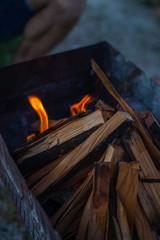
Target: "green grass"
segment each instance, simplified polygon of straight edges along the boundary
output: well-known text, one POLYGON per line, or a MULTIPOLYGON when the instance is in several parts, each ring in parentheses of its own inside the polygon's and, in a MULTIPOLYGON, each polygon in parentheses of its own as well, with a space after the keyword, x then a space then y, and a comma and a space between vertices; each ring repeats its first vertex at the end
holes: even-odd
POLYGON ((19 36, 9 41, 3 42, 0 43, 0 67, 2 67, 6 66, 10 63, 12 56, 12 55, 17 47, 18 47, 22 40, 22 36, 19 36))

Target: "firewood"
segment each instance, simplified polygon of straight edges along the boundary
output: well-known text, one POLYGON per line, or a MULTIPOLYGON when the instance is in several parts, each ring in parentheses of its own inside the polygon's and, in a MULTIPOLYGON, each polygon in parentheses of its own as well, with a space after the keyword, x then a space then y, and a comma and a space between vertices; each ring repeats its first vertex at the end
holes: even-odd
POLYGON ((51 219, 53 226, 60 234, 63 238, 64 240, 69 234, 69 233, 73 232, 73 233, 77 232, 80 222, 83 211, 85 206, 88 199, 88 197, 92 187, 92 178, 93 174, 91 173, 80 187, 69 199, 66 203, 62 205, 62 206, 57 212, 51 219))
POLYGON ((84 117, 76 119, 66 124, 54 131, 49 132, 48 134, 36 141, 28 145, 22 149, 17 150, 15 155, 16 161, 21 169, 28 169, 48 163, 58 158, 59 155, 64 154, 69 151, 73 149, 82 142, 93 132, 101 125, 105 122, 103 118, 102 113, 100 110, 92 113, 84 117))
POLYGON ((145 213, 140 205, 139 201, 138 203, 137 201, 136 209, 135 218, 135 222, 137 233, 139 237, 139 240, 158 240, 158 236, 157 232, 152 230, 149 223, 148 222, 147 218, 146 217, 145 213))
MULTIPOLYGON (((149 180, 149 179, 153 181, 156 180, 160 179, 160 174, 159 170, 157 170, 146 148, 144 144, 136 130, 130 130, 132 131, 128 131, 128 132, 123 139, 128 145, 131 151, 130 155, 131 154, 133 154, 136 160, 139 161, 141 169, 139 173, 141 179, 146 180, 146 179, 149 180)), ((159 189, 160 191, 160 188, 159 189)))
MULTIPOLYGON (((92 184, 93 178, 94 169, 92 169, 92 170, 86 179, 83 183, 78 189, 62 206, 51 219, 52 225, 53 223, 54 229, 55 227, 64 239, 69 234, 71 227, 73 232, 76 232, 78 229, 81 218, 80 218, 82 214, 92 188, 92 184), (76 218, 76 223, 75 221, 76 218), (79 223, 78 221, 79 218, 79 223)), ((99 161, 99 162, 103 162, 105 158, 106 154, 106 151, 105 151, 99 161)))
POLYGON ((26 183, 27 181, 28 186, 32 186, 33 185, 38 181, 40 180, 45 176, 59 164, 69 153, 68 153, 66 154, 65 154, 61 157, 60 157, 52 162, 48 164, 36 171, 33 171, 32 174, 30 174, 26 179, 26 183))
POLYGON ((109 144, 105 157, 104 162, 111 162, 111 177, 114 182, 114 180, 118 171, 118 167, 119 163, 122 159, 124 152, 122 148, 113 144, 109 144))
MULTIPOLYGON (((158 207, 155 201, 155 198, 153 197, 151 189, 146 189, 147 185, 146 185, 140 181, 139 180, 138 187, 138 198, 143 209, 152 228, 153 229, 158 230, 160 227, 160 207, 158 207)), ((159 201, 158 199, 158 203, 159 205, 159 201)))
POLYGON ((124 207, 123 203, 118 193, 117 195, 117 213, 119 222, 122 235, 123 240, 130 240, 132 239, 130 230, 128 222, 126 213, 124 207))
POLYGON ((115 138, 122 134, 132 123, 132 119, 127 113, 121 112, 117 112, 114 116, 100 127, 93 133, 82 143, 76 148, 52 171, 45 177, 36 185, 32 189, 32 191, 36 194, 34 195, 38 195, 45 191, 50 185, 54 186, 58 184, 61 184, 66 181, 71 177, 85 164, 85 165, 92 160, 107 148, 108 144, 112 142, 115 138))
POLYGON ((98 100, 95 106, 95 107, 104 111, 108 111, 114 113, 115 109, 111 106, 107 104, 103 101, 102 100, 98 100))
POLYGON ((108 226, 109 212, 108 208, 109 196, 110 171, 110 163, 96 163, 95 166, 95 171, 93 181, 93 189, 91 195, 84 211, 84 215, 82 217, 77 237, 77 240, 79 239, 83 240, 84 239, 91 239, 95 240, 108 239, 108 226), (82 227, 85 226, 85 228, 82 227))
POLYGON ((87 240, 87 234, 88 224, 90 216, 92 201, 93 196, 91 195, 93 194, 92 191, 88 199, 86 206, 85 206, 83 214, 81 220, 77 236, 76 235, 76 240, 87 240))
POLYGON ((112 218, 114 226, 116 236, 117 240, 123 240, 121 231, 118 219, 117 212, 117 201, 116 194, 115 185, 112 180, 112 177, 110 180, 110 185, 109 200, 109 206, 110 214, 112 218))
POLYGON ((146 114, 146 118, 143 119, 145 124, 146 125, 148 130, 152 137, 155 144, 160 151, 160 126, 158 122, 152 114, 151 112, 147 112, 146 114))
POLYGON ((98 100, 95 106, 96 109, 99 109, 103 111, 103 115, 105 119, 109 119, 110 118, 114 115, 115 109, 101 100, 98 100))
POLYGON ((127 220, 130 229, 130 233, 132 237, 132 235, 133 229, 135 216, 135 212, 137 200, 138 181, 139 163, 137 162, 133 162, 129 163, 125 162, 120 162, 119 167, 118 180, 117 178, 116 191, 117 191, 120 198, 123 203, 123 206, 126 214, 127 220))
MULTIPOLYGON (((57 212, 51 219, 51 221, 53 225, 61 235, 64 239, 71 231, 75 232, 79 229, 78 228, 80 221, 81 214, 83 213, 84 205, 86 202, 92 187, 93 172, 93 170, 84 182, 79 188, 69 199, 57 212)), ((119 147, 109 144, 108 148, 107 149, 104 153, 99 161, 99 162, 103 162, 104 161, 109 163, 110 161, 111 165, 111 174, 113 173, 114 176, 115 172, 115 167, 122 157, 123 153, 123 150, 119 147)))
POLYGON ((104 85, 105 87, 116 100, 117 100, 124 110, 130 114, 134 121, 134 125, 137 129, 149 152, 152 157, 155 164, 158 169, 160 170, 160 152, 157 148, 152 142, 148 136, 140 123, 138 119, 132 110, 123 99, 116 90, 107 77, 101 69, 93 59, 91 60, 92 66, 92 67, 104 85))

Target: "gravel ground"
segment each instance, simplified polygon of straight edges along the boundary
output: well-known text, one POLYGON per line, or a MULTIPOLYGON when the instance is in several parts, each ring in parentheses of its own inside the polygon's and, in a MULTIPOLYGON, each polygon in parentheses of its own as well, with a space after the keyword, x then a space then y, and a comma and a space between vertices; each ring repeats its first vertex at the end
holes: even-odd
POLYGON ((148 78, 156 76, 160 77, 159 68, 160 64, 160 8, 152 8, 145 5, 139 3, 139 0, 111 0, 113 1, 105 0, 88 0, 86 9, 82 17, 79 22, 69 35, 67 36, 65 40, 56 47, 53 52, 54 53, 67 50, 76 48, 96 43, 100 41, 107 41, 124 55, 126 59, 130 60, 142 69, 146 74, 148 78))
MULTIPOLYGON (((150 8, 139 3, 138 0, 111 0, 113 1, 105 0, 88 0, 85 12, 76 26, 63 42, 62 42, 50 53, 55 53, 93 44, 102 41, 107 41, 110 43, 123 54, 127 59, 132 61, 144 71, 148 77, 155 77, 160 78, 159 65, 160 67, 160 10, 157 8, 150 8)), ((0 184, 0 239, 11 240, 22 240, 29 239, 28 233, 23 225, 20 221, 13 205, 9 199, 7 193, 1 182, 0 184)))

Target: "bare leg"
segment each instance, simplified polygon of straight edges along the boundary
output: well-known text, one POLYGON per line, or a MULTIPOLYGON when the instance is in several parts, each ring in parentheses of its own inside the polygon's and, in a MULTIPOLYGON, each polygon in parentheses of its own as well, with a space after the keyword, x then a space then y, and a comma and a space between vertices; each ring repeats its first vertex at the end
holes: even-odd
POLYGON ((57 43, 61 41, 72 28, 75 24, 81 15, 85 6, 85 0, 28 0, 32 7, 38 11, 28 22, 24 30, 24 35, 23 40, 13 59, 12 63, 15 63, 42 56, 54 47, 57 43))

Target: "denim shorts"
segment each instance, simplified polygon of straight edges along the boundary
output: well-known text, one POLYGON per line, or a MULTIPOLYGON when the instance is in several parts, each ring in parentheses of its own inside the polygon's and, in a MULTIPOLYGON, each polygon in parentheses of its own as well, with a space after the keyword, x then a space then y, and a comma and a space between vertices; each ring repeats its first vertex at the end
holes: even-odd
POLYGON ((0 0, 0 42, 1 42, 12 39, 14 37, 19 34, 21 34, 27 21, 30 19, 35 12, 31 6, 29 4, 27 0, 0 0))

